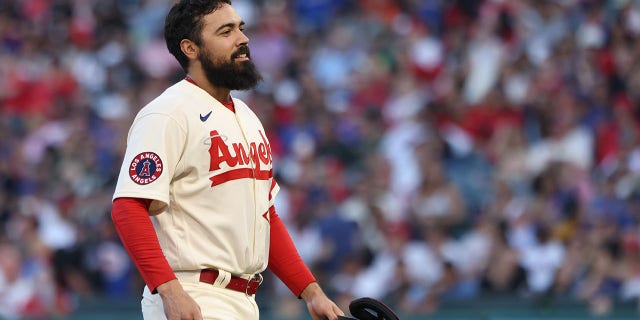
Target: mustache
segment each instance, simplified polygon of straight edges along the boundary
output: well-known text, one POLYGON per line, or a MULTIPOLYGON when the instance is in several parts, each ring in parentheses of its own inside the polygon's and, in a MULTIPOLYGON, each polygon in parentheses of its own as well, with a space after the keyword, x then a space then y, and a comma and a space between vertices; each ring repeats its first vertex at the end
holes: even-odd
POLYGON ((250 58, 251 56, 249 47, 246 45, 242 45, 244 46, 239 47, 239 49, 235 52, 232 54, 231 58, 234 59, 241 55, 245 54, 246 56, 250 58))

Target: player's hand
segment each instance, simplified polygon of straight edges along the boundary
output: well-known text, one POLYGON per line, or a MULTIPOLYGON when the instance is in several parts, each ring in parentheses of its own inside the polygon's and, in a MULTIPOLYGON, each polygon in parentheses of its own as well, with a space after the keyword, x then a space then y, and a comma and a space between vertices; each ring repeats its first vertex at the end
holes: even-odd
POLYGON ((164 310, 167 320, 202 320, 201 309, 194 299, 186 293, 178 281, 174 279, 157 287, 157 290, 162 299, 164 310))
POLYGON ((325 295, 318 284, 314 282, 308 285, 302 292, 301 296, 306 302, 310 314, 314 320, 322 320, 326 319, 331 320, 337 320, 339 316, 344 316, 344 312, 332 301, 325 295))

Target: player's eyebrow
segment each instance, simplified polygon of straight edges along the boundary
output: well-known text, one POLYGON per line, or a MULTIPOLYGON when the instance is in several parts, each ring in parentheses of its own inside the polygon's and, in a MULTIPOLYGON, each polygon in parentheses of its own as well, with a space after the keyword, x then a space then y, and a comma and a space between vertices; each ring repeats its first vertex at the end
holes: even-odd
MULTIPOLYGON (((235 23, 231 22, 224 24, 217 28, 215 32, 217 33, 223 29, 228 27, 231 28, 235 27, 236 25, 235 23)), ((245 24, 244 20, 239 22, 238 27, 243 27, 245 24)))

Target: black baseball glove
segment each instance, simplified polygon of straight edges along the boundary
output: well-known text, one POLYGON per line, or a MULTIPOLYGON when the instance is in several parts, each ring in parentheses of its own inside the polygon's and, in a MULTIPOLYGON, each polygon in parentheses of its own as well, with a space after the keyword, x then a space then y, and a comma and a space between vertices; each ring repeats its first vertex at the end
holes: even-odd
POLYGON ((366 297, 362 298, 359 298, 352 301, 349 306, 349 310, 352 316, 357 318, 341 317, 337 318, 340 320, 399 320, 398 316, 386 305, 382 302, 373 298, 366 297))

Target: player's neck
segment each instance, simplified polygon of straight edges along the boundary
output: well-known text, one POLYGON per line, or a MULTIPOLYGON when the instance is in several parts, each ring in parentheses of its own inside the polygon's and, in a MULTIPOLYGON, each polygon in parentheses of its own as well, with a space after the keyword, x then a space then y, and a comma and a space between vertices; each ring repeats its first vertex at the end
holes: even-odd
POLYGON ((210 95, 216 99, 221 102, 229 102, 231 99, 230 93, 231 89, 219 87, 214 86, 207 80, 205 76, 201 76, 189 74, 186 77, 187 80, 192 83, 204 90, 210 95))

